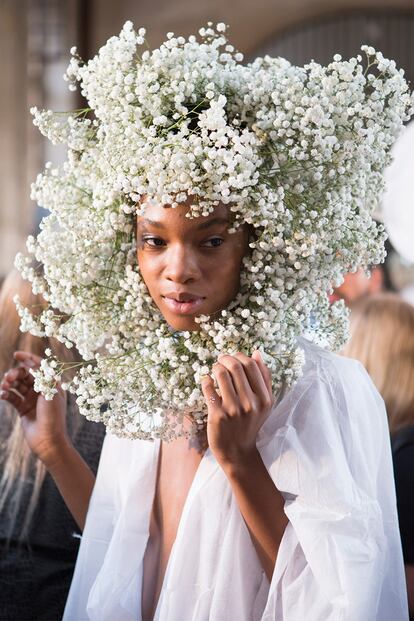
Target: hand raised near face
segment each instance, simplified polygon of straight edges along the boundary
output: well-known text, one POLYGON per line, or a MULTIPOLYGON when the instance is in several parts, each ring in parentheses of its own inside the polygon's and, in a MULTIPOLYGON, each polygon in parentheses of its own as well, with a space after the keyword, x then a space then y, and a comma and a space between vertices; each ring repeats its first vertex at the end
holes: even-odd
POLYGON ((34 391, 34 378, 30 373, 30 369, 39 367, 42 358, 28 352, 15 352, 14 357, 21 365, 6 372, 0 384, 0 398, 12 404, 19 414, 25 438, 30 448, 42 461, 47 462, 61 445, 68 442, 66 431, 66 397, 64 392, 58 385, 58 392, 52 401, 47 401, 44 396, 34 391))
POLYGON ((202 381, 202 390, 206 400, 208 412, 207 431, 209 447, 221 465, 240 463, 256 449, 256 438, 259 430, 268 416, 274 401, 272 393, 271 374, 257 351, 250 357, 241 353, 234 355, 221 355, 213 368, 213 374, 220 392, 220 397, 215 389, 213 378, 209 376, 205 376, 202 381))

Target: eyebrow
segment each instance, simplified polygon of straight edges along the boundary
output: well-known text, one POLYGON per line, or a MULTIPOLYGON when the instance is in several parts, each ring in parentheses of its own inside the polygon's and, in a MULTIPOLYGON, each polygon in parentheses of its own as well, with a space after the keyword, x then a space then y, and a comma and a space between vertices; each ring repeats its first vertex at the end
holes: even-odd
MULTIPOLYGON (((212 219, 205 222, 200 223, 195 229, 200 230, 206 229, 214 225, 221 224, 229 224, 229 220, 225 218, 221 217, 217 217, 212 219)), ((147 218, 144 218, 141 222, 148 225, 155 227, 155 228, 164 229, 168 228, 163 223, 159 221, 155 221, 147 218)))

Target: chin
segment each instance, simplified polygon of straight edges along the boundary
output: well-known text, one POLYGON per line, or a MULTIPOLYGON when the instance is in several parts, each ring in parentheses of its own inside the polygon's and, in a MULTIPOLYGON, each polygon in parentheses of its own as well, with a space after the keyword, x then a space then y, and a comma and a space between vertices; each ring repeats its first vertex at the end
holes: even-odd
POLYGON ((198 324, 193 321, 177 321, 171 320, 167 322, 171 328, 175 331, 183 332, 186 331, 191 332, 195 332, 200 330, 200 328, 199 324, 198 324))
POLYGON ((221 305, 219 309, 215 308, 214 309, 206 308, 199 309, 199 312, 195 314, 177 314, 173 313, 161 303, 156 303, 164 319, 173 330, 182 332, 183 331, 195 332, 200 331, 200 324, 194 320, 201 315, 206 315, 212 318, 216 317, 220 313, 221 305))
POLYGON ((173 317, 170 315, 164 315, 164 318, 170 327, 174 330, 182 332, 183 331, 200 331, 200 326, 195 321, 193 316, 189 316, 173 317))

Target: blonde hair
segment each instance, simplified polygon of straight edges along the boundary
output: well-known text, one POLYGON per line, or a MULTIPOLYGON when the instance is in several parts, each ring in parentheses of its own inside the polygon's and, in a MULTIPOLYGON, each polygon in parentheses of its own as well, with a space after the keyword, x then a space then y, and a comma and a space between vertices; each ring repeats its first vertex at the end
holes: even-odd
MULTIPOLYGON (((26 442, 18 414, 11 405, 3 401, 1 405, 1 414, 3 418, 2 430, 6 427, 10 432, 5 438, 3 432, 0 441, 0 463, 2 470, 0 481, 0 512, 2 512, 7 504, 8 520, 7 538, 9 541, 12 536, 25 491, 31 486, 30 499, 24 515, 23 523, 19 536, 20 541, 24 540, 27 536, 32 517, 37 505, 46 470, 43 464, 32 453, 26 442)), ((33 294, 30 283, 22 279, 17 271, 13 270, 5 279, 0 291, 0 373, 1 377, 9 368, 17 365, 13 358, 14 351, 19 350, 29 351, 43 358, 46 347, 50 347, 55 351, 61 351, 62 347, 51 339, 35 337, 27 333, 21 333, 19 328, 20 322, 13 300, 14 295, 18 293, 24 306, 30 307, 33 313, 39 313, 46 307, 42 296, 33 294)))
POLYGON ((396 295, 383 293, 378 295, 361 298, 351 306, 351 337, 342 353, 347 356, 358 360, 364 365, 384 400, 388 417, 390 432, 394 433, 401 428, 414 423, 414 308, 396 295))

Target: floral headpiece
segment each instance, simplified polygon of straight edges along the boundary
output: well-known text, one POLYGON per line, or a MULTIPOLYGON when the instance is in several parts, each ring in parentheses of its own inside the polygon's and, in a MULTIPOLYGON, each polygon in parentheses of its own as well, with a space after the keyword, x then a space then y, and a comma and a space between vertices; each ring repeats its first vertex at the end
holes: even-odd
MULTIPOLYGON (((206 411, 199 378, 209 372, 219 353, 260 350, 272 371, 275 390, 296 380, 304 360, 296 336, 309 331, 336 349, 344 339, 346 316, 342 303, 329 306, 327 292, 340 283, 345 272, 382 261, 384 231, 371 217, 383 189, 383 170, 389 162, 388 152, 411 112, 412 101, 402 71, 370 47, 362 47, 364 55, 343 62, 338 54, 326 68, 314 62, 299 68, 280 58, 259 58, 247 66, 225 37, 223 23, 200 30, 201 40, 168 35, 165 43, 152 52, 143 49, 145 31, 127 22, 118 37, 112 37, 93 59, 83 64, 74 49, 66 77, 72 90, 78 84, 90 107, 65 114, 34 110, 35 123, 52 142, 68 144, 68 159, 59 170, 48 165, 33 186, 32 198, 49 211, 37 239, 28 238, 29 256, 17 256, 17 266, 49 304, 48 309, 35 318, 17 302, 24 330, 56 337, 69 347, 76 346, 84 360, 66 387, 75 392, 80 411, 92 420, 103 421, 111 431, 121 436, 169 439, 182 433, 182 416, 191 414, 197 426, 205 423, 206 411), (227 204, 234 217, 234 227, 248 222, 255 232, 250 255, 244 259, 239 293, 234 301, 215 318, 199 317, 200 331, 176 333, 168 326, 150 297, 137 267, 134 218, 145 209, 145 200, 175 206, 192 196, 189 216, 207 215, 219 202, 227 204)), ((51 399, 65 367, 50 356, 35 373, 35 387, 51 399)))

